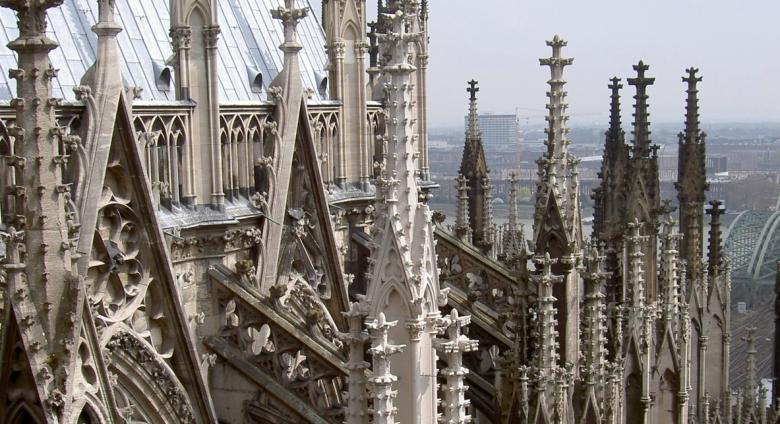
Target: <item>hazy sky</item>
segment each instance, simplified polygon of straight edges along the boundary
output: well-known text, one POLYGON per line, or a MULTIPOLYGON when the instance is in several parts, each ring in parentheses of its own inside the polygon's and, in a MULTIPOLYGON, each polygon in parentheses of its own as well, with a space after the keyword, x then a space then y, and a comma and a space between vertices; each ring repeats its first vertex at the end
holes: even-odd
MULTIPOLYGON (((683 122, 685 86, 681 79, 686 67, 699 67, 704 80, 700 85, 702 123, 771 121, 780 123, 780 0, 531 0, 430 0, 429 127, 462 125, 467 106, 466 80, 474 78, 480 81, 479 106, 481 112, 512 113, 518 108, 521 115, 543 116, 549 70, 538 65, 538 58, 551 55, 545 41, 558 34, 570 43, 563 54, 575 58, 574 66, 567 67, 566 75, 572 124, 606 123, 609 103, 608 79, 615 75, 625 78, 635 75, 631 67, 641 59, 651 66, 648 75, 656 77, 655 85, 649 88, 651 122, 683 122)), ((633 89, 624 82, 623 114, 626 127, 630 123, 633 89)), ((313 9, 319 13, 320 0, 311 0, 313 9)), ((375 0, 369 0, 369 10, 375 15, 375 0)))

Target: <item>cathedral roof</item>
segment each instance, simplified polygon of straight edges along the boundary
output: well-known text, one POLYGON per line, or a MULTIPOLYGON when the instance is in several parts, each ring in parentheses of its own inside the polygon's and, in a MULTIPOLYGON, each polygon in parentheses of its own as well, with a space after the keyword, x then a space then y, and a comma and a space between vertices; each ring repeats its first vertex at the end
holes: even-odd
MULTIPOLYGON (((282 25, 270 17, 270 10, 281 6, 281 0, 219 0, 217 6, 221 31, 218 48, 219 72, 219 93, 221 102, 241 102, 265 100, 268 86, 282 68, 282 53, 278 47, 283 41, 282 25)), ((169 34, 169 2, 153 0, 116 0, 116 18, 124 30, 117 36, 121 54, 120 62, 125 85, 143 88, 140 101, 175 102, 174 73, 170 61, 173 55, 169 34)), ((59 75, 53 82, 53 95, 69 101, 75 100, 73 89, 94 61, 97 45, 97 37, 90 29, 97 21, 97 2, 89 0, 65 0, 63 5, 48 11, 48 35, 61 45, 49 55, 54 67, 60 69, 59 75)), ((300 54, 301 74, 305 87, 313 90, 313 100, 324 100, 327 95, 320 89, 326 76, 325 36, 317 18, 310 14, 300 24, 298 32, 300 41, 304 48, 300 54)), ((5 46, 18 36, 16 15, 9 9, 0 8, 0 100, 10 100, 16 90, 16 82, 8 77, 8 70, 17 67, 15 54, 5 46)), ((309 6, 309 0, 296 0, 300 5, 309 6)))

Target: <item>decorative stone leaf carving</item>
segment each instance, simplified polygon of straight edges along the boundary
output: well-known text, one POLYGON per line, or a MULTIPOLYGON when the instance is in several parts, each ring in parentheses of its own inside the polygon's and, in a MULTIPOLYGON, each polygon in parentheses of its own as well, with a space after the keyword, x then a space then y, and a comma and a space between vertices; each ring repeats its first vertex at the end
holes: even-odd
POLYGON ((280 358, 281 365, 284 367, 284 376, 288 382, 298 381, 308 379, 309 375, 309 369, 305 364, 307 358, 299 349, 295 354, 287 353, 283 353, 280 358))
POLYGON ((275 348, 274 344, 270 337, 271 335, 271 329, 268 324, 264 324, 258 329, 254 327, 248 327, 247 332, 248 336, 251 341, 249 345, 249 350, 255 355, 259 355, 264 351, 269 352, 273 352, 275 348))
POLYGON ((225 320, 227 328, 236 328, 239 326, 240 322, 238 314, 236 312, 236 303, 235 299, 231 299, 227 304, 225 310, 225 320))

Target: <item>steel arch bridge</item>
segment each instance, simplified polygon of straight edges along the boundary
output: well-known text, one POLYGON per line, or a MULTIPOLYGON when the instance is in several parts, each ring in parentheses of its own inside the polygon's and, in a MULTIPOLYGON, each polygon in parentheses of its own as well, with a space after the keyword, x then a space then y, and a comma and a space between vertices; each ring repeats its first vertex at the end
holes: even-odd
POLYGON ((746 211, 739 214, 729 227, 725 235, 724 252, 730 258, 732 267, 732 279, 736 281, 751 282, 763 284, 774 284, 777 268, 777 262, 780 258, 780 211, 746 211))

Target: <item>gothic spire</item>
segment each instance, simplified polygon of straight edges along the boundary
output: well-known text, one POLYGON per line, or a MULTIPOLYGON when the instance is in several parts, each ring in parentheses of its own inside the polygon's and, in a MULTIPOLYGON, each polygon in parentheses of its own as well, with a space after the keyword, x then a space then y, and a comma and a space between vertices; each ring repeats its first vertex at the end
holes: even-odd
POLYGON ((476 94, 479 92, 478 83, 477 81, 472 79, 468 83, 468 87, 466 91, 469 93, 469 115, 467 135, 468 138, 473 141, 480 139, 481 134, 479 127, 477 108, 477 98, 476 94))
POLYGON ((490 204, 491 188, 488 169, 479 127, 479 117, 477 106, 478 81, 471 79, 466 90, 469 95, 469 104, 468 123, 466 131, 464 149, 459 173, 466 178, 468 183, 469 223, 472 230, 472 241, 474 245, 479 247, 484 254, 491 254, 493 246, 493 229, 492 204, 490 204))
MULTIPOLYGON (((371 318, 386 313, 405 324, 405 328, 392 332, 392 342, 408 346, 391 369, 403 384, 403 389, 398 392, 398 422, 436 422, 438 394, 436 388, 437 363, 423 358, 426 348, 430 349, 440 321, 439 308, 446 300, 446 294, 441 289, 437 272, 431 272, 431 264, 437 263, 431 210, 420 198, 416 175, 419 147, 416 125, 417 108, 413 74, 417 68, 409 62, 413 43, 419 41, 420 32, 409 32, 410 25, 416 18, 414 6, 385 16, 392 26, 391 32, 379 35, 384 51, 390 54, 382 69, 387 117, 384 141, 387 147, 384 153, 385 166, 377 182, 376 218, 372 234, 374 240, 366 276, 369 281, 366 296, 371 318), (390 290, 387 281, 394 281, 390 290)), ((415 0, 405 0, 404 5, 414 4, 415 0)), ((392 421, 383 418, 383 423, 392 421)))
POLYGON ((11 237, 6 243, 9 247, 6 269, 8 274, 8 292, 15 294, 10 298, 11 316, 16 317, 22 347, 29 361, 28 370, 33 376, 34 394, 41 402, 46 422, 67 422, 76 420, 69 413, 75 387, 74 381, 80 322, 73 322, 83 308, 83 287, 74 263, 79 256, 75 248, 77 241, 71 238, 79 229, 72 226, 78 219, 78 211, 72 211, 72 217, 66 216, 66 207, 71 204, 71 185, 64 181, 68 157, 58 151, 57 146, 79 146, 80 140, 67 140, 64 130, 57 125, 55 113, 61 99, 52 97, 52 81, 59 72, 50 65, 49 53, 59 45, 47 36, 47 10, 61 5, 63 0, 1 0, 0 6, 16 11, 19 36, 7 45, 18 56, 18 69, 10 69, 7 74, 16 81, 16 96, 9 104, 16 112, 16 125, 9 133, 15 137, 16 158, 10 165, 17 177, 13 191, 15 198, 15 220, 9 224, 11 237))
POLYGON ((465 138, 465 142, 460 169, 460 173, 470 178, 474 175, 483 176, 487 171, 486 163, 479 125, 479 117, 477 105, 478 82, 472 79, 468 84, 467 91, 469 94, 469 105, 468 120, 465 138))
POLYGON ((697 83, 702 81, 702 77, 697 76, 699 69, 691 67, 686 70, 688 76, 681 79, 688 84, 687 90, 685 130, 684 137, 686 142, 693 143, 703 141, 703 134, 700 130, 699 125, 699 117, 698 94, 697 83))
POLYGON ((549 101, 547 105, 548 113, 547 120, 548 126, 545 130, 547 137, 546 143, 547 151, 537 162, 539 169, 539 180, 537 189, 534 231, 537 253, 541 253, 547 243, 547 238, 554 237, 561 243, 565 244, 564 250, 568 250, 568 245, 573 243, 577 246, 581 245, 581 225, 579 204, 577 172, 576 167, 578 160, 568 153, 569 141, 567 137, 569 130, 566 126, 568 119, 566 112, 568 105, 565 101, 566 93, 564 89, 565 81, 563 77, 564 67, 573 64, 573 59, 562 57, 562 48, 568 44, 557 35, 546 44, 552 48, 552 57, 539 59, 540 65, 550 67, 551 77, 548 82, 550 89, 547 94, 549 101), (549 234, 545 227, 558 227, 558 234, 549 234))
POLYGON ((605 263, 606 270, 612 275, 608 278, 607 291, 607 303, 612 304, 619 302, 622 295, 622 274, 620 270, 620 257, 622 250, 622 235, 624 231, 625 219, 624 215, 625 209, 626 179, 629 163, 629 149, 625 142, 625 134, 622 128, 621 117, 620 91, 623 87, 620 78, 612 77, 608 86, 610 90, 610 114, 609 127, 606 136, 601 169, 598 176, 601 180, 600 186, 595 189, 593 194, 594 210, 593 238, 603 244, 603 252, 606 256, 605 263))
POLYGON ((623 137, 623 133, 621 125, 621 114, 620 91, 624 86, 620 83, 621 79, 617 77, 612 77, 608 86, 611 91, 610 115, 610 119, 607 142, 621 142, 623 137))
POLYGON ((613 77, 608 87, 611 91, 610 117, 609 128, 606 134, 606 141, 602 161, 602 166, 599 176, 601 180, 600 187, 596 188, 593 193, 594 207, 594 214, 593 237, 606 242, 610 237, 610 227, 614 222, 608 223, 610 218, 614 219, 614 191, 621 189, 613 180, 613 172, 617 171, 618 161, 624 149, 624 134, 621 127, 620 98, 620 90, 623 86, 618 77, 613 77))
POLYGON ((566 93, 563 88, 566 83, 563 77, 564 67, 573 64, 573 58, 562 58, 562 48, 567 46, 567 42, 555 35, 552 41, 547 41, 547 45, 552 48, 552 57, 539 59, 540 65, 549 67, 551 72, 551 78, 548 82, 550 90, 547 94, 549 101, 547 108, 549 112, 547 119, 548 127, 545 131, 548 137, 547 143, 547 159, 564 158, 569 142, 566 136, 569 131, 566 125, 568 118, 566 111, 568 105, 565 101, 566 93))
POLYGON ((678 136, 678 180, 675 185, 678 192, 680 222, 680 226, 683 237, 681 249, 682 257, 688 265, 688 281, 696 281, 700 276, 701 272, 700 265, 703 254, 703 210, 706 197, 705 193, 708 188, 706 180, 706 157, 705 134, 699 130, 698 96, 697 82, 702 82, 702 78, 697 76, 698 69, 692 67, 687 70, 688 75, 681 80, 687 83, 687 92, 685 128, 678 136))
POLYGON ((638 64, 632 67, 637 73, 637 77, 628 79, 628 84, 636 87, 635 104, 635 108, 633 128, 633 141, 634 157, 649 158, 651 153, 651 142, 650 138, 648 102, 647 87, 654 83, 655 78, 648 77, 644 74, 650 67, 640 60, 638 64))
POLYGON ((628 79, 628 83, 636 88, 634 120, 633 125, 633 145, 626 172, 626 190, 621 203, 623 210, 623 223, 637 222, 643 226, 641 231, 645 236, 641 250, 643 254, 644 268, 647 272, 645 277, 647 299, 654 299, 657 295, 657 274, 649 271, 656 269, 657 264, 658 238, 657 232, 659 215, 662 211, 660 199, 660 186, 658 164, 657 145, 651 144, 650 136, 647 87, 653 84, 655 79, 647 76, 646 72, 650 67, 641 61, 633 67, 638 76, 628 79))
POLYGON ((573 59, 562 57, 562 48, 568 44, 557 35, 546 44, 552 48, 552 57, 539 59, 540 65, 550 67, 551 77, 549 81, 547 128, 547 150, 537 162, 539 178, 537 188, 534 221, 534 250, 536 255, 548 254, 557 261, 556 273, 563 275, 566 282, 555 289, 555 306, 560 314, 559 327, 562 362, 576 362, 579 355, 580 283, 576 264, 583 245, 577 164, 578 160, 567 151, 569 146, 565 96, 563 72, 565 67, 573 63, 573 59))
POLYGON ((519 224, 518 201, 518 181, 515 173, 512 173, 510 180, 510 189, 508 201, 509 203, 509 214, 508 218, 507 229, 504 235, 503 246, 503 262, 512 269, 525 269, 524 263, 527 261, 525 236, 521 224, 519 224))

